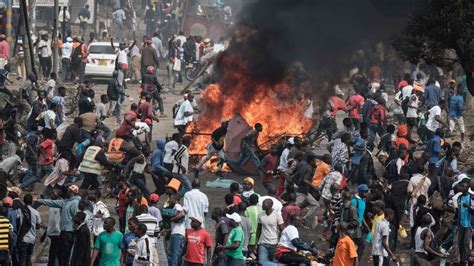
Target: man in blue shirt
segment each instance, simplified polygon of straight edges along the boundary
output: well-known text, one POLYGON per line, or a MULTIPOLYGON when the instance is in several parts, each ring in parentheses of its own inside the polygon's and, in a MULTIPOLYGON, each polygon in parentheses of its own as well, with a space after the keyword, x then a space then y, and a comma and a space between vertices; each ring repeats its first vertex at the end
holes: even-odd
MULTIPOLYGON (((366 236, 364 232, 370 231, 370 228, 365 220, 364 216, 366 207, 366 199, 365 199, 368 193, 368 185, 366 184, 360 184, 358 187, 358 194, 354 195, 352 199, 351 204, 357 208, 358 217, 358 221, 360 228, 365 227, 368 229, 366 230, 362 230, 362 239, 365 239, 366 236)), ((365 246, 363 240, 358 246, 357 252, 359 257, 361 257, 364 251, 365 246)))
POLYGON ((444 131, 440 128, 438 128, 432 138, 428 141, 427 148, 429 158, 428 163, 429 161, 429 177, 432 181, 435 176, 436 178, 436 164, 441 158, 441 140, 444 136, 444 131))
POLYGON ((470 179, 465 178, 458 185, 458 189, 462 194, 457 198, 458 204, 458 222, 459 226, 458 239, 458 243, 459 251, 461 262, 467 261, 469 253, 469 248, 472 236, 471 223, 470 221, 471 197, 469 193, 469 187, 470 179))
POLYGON ((425 91, 423 94, 423 98, 425 99, 425 106, 429 109, 434 106, 439 105, 442 93, 441 88, 435 85, 435 81, 432 77, 427 81, 425 91))
POLYGON ((449 110, 448 114, 449 122, 449 130, 451 134, 452 134, 457 124, 459 126, 461 133, 461 142, 464 142, 465 129, 463 115, 463 111, 465 110, 464 105, 464 100, 462 96, 464 92, 464 88, 463 88, 462 84, 458 84, 457 89, 454 94, 450 99, 449 104, 449 110))

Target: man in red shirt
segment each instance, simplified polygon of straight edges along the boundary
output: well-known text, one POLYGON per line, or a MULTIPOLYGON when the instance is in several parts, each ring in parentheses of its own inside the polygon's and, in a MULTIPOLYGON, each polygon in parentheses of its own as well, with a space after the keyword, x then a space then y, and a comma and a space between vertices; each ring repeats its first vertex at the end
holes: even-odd
POLYGON ((371 113, 370 114, 369 125, 370 133, 369 131, 368 145, 371 149, 373 147, 375 139, 377 134, 381 137, 385 132, 384 125, 385 125, 387 121, 386 120, 385 100, 382 98, 377 98, 379 99, 374 99, 376 100, 378 104, 373 108, 371 113))
POLYGON ((296 203, 296 194, 292 192, 288 194, 287 203, 282 209, 282 216, 284 223, 284 227, 288 226, 290 222, 289 220, 291 216, 301 216, 301 209, 296 203))
POLYGON ((349 116, 356 131, 360 129, 360 125, 362 118, 361 109, 365 102, 365 100, 356 90, 355 94, 350 97, 347 102, 347 106, 349 114, 349 116))
POLYGON ((53 171, 54 155, 55 147, 56 131, 51 129, 45 128, 43 132, 44 141, 39 144, 39 153, 40 151, 39 163, 40 167, 37 176, 34 176, 29 179, 25 180, 21 186, 24 191, 33 191, 35 183, 39 181, 45 176, 49 175, 53 171))
POLYGON ((184 260, 186 263, 186 265, 201 265, 210 264, 212 242, 210 234, 203 228, 201 226, 203 221, 203 217, 197 216, 195 217, 190 217, 191 221, 191 228, 186 230, 186 233, 184 241, 185 247, 184 260))
POLYGON ((259 168, 259 172, 260 171, 263 173, 262 178, 262 183, 268 193, 268 191, 273 188, 273 177, 276 173, 275 172, 278 156, 278 146, 273 144, 274 145, 271 145, 270 153, 264 156, 264 157, 261 161, 259 168))
POLYGON ((120 125, 120 126, 116 131, 116 136, 122 138, 129 139, 133 137, 132 130, 136 128, 135 123, 137 119, 137 113, 138 105, 135 103, 133 103, 130 108, 132 108, 124 114, 124 119, 120 125))
MULTIPOLYGON (((159 122, 159 120, 155 115, 153 112, 153 107, 151 102, 151 98, 150 94, 145 96, 145 101, 140 104, 138 108, 138 117, 142 120, 140 121, 144 122, 148 119, 151 121, 155 120, 153 121, 159 122)), ((149 139, 152 139, 152 123, 151 123, 149 124, 148 124, 150 128, 149 135, 149 139)))

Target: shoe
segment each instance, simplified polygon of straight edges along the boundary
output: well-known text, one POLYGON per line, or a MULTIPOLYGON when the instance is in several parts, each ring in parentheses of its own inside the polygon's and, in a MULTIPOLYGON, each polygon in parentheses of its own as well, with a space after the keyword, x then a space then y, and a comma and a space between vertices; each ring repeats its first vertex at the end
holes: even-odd
POLYGON ((161 112, 160 117, 167 117, 167 115, 163 113, 162 114, 161 112))

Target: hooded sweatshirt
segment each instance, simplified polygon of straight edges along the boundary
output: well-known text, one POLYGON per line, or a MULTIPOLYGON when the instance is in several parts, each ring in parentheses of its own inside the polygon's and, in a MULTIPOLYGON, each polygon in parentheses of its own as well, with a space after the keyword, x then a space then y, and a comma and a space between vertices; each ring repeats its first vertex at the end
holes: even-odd
POLYGON ((156 141, 156 145, 157 147, 153 154, 151 159, 152 169, 153 172, 161 172, 166 171, 166 168, 165 170, 163 160, 164 156, 164 152, 165 140, 161 139, 160 139, 156 141))

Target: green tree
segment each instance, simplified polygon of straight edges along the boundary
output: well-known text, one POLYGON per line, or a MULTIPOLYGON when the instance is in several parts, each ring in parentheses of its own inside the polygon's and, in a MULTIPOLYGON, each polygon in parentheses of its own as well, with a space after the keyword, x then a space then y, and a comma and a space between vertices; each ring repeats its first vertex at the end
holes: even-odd
POLYGON ((474 0, 431 0, 429 4, 424 8, 414 13, 403 33, 394 40, 393 45, 403 59, 416 63, 423 59, 426 63, 444 67, 448 67, 454 64, 460 64, 466 74, 467 85, 471 94, 474 95, 474 0))

